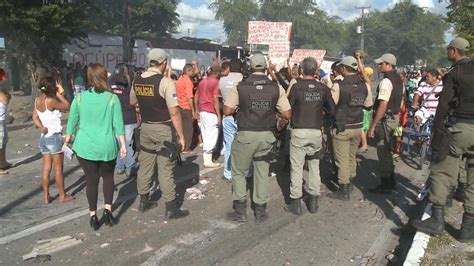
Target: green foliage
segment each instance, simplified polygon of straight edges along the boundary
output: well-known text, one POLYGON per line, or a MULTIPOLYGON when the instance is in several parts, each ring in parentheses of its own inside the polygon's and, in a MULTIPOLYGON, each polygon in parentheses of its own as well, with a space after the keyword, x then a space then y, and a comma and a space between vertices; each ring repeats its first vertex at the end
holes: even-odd
POLYGON ((448 7, 447 21, 454 24, 455 33, 466 39, 471 43, 471 47, 470 54, 474 56, 474 2, 467 0, 458 0, 456 1, 451 1, 451 3, 448 7))
POLYGON ((250 0, 231 1, 225 0, 217 0, 211 2, 210 7, 216 11, 215 18, 223 21, 224 29, 227 35, 227 43, 231 45, 242 46, 246 43, 247 39, 248 25, 248 21, 256 20, 259 12, 259 7, 256 1, 250 0))
POLYGON ((28 63, 43 67, 48 69, 53 61, 60 58, 62 44, 66 42, 73 37, 79 36, 84 32, 85 18, 85 7, 90 2, 86 0, 69 2, 69 1, 16 0, 0 0, 0 32, 7 40, 8 49, 16 50, 20 62, 28 63))
MULTIPOLYGON (((424 10, 410 1, 405 0, 398 3, 393 7, 383 12, 378 11, 372 12, 366 17, 365 24, 365 49, 369 52, 369 57, 373 59, 387 52, 392 53, 397 56, 398 61, 397 65, 413 64, 418 60, 426 60, 433 65, 444 64, 443 57, 439 57, 439 51, 444 47, 444 33, 448 28, 448 24, 444 21, 443 17, 424 10)), ((346 51, 352 51, 359 47, 360 35, 355 32, 356 25, 360 25, 360 19, 347 24, 347 28, 349 33, 346 51)))
MULTIPOLYGON (((129 2, 129 13, 131 33, 134 38, 158 37, 169 36, 176 31, 180 24, 179 17, 176 11, 179 0, 134 0, 129 2)), ((92 31, 121 35, 123 34, 122 15, 122 8, 123 0, 100 0, 94 2, 94 6, 88 9, 89 19, 90 17, 89 26, 92 31)))

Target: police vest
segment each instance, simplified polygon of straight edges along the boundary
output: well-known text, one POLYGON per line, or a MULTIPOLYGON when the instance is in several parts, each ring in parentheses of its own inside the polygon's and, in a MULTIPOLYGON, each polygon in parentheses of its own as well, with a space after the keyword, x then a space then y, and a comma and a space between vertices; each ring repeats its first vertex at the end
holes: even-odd
POLYGON ((295 95, 294 103, 292 107, 292 124, 293 128, 318 129, 322 127, 323 114, 324 100, 327 99, 329 91, 327 89, 325 85, 315 80, 305 80, 301 79, 294 84, 289 95, 295 95))
POLYGON ((166 104, 166 100, 160 96, 159 92, 159 88, 163 75, 159 74, 144 78, 140 76, 136 77, 133 88, 135 93, 140 107, 142 122, 164 122, 170 120, 170 116, 168 108, 166 104))
POLYGON ((278 85, 263 75, 258 75, 252 74, 245 80, 240 82, 237 86, 239 101, 239 110, 237 113, 236 118, 239 131, 272 131, 276 130, 276 106, 280 93, 278 85))
POLYGON ((339 100, 337 105, 336 118, 336 123, 344 124, 345 128, 352 129, 362 128, 363 115, 362 110, 365 101, 368 95, 368 90, 367 86, 364 81, 362 81, 358 75, 351 75, 344 78, 339 84, 340 88, 340 93, 339 100))
MULTIPOLYGON (((389 100, 387 109, 387 113, 389 111, 393 114, 395 115, 399 113, 400 109, 401 102, 403 98, 403 82, 402 80, 396 71, 395 69, 384 74, 384 78, 385 78, 389 79, 392 84, 393 89, 392 90, 389 100)), ((377 100, 374 106, 374 110, 377 110, 381 100, 377 100)), ((379 94, 379 92, 380 88, 378 86, 377 90, 377 94, 379 94)))
POLYGON ((466 60, 458 64, 455 68, 454 76, 455 82, 454 81, 455 90, 458 94, 457 98, 458 102, 454 110, 453 115, 458 118, 465 119, 474 119, 474 61, 470 60, 466 60))

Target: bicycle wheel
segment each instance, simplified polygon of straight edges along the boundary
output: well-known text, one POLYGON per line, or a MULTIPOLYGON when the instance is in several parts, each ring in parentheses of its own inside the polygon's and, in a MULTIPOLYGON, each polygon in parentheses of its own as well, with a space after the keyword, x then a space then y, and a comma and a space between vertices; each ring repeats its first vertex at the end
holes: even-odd
POLYGON ((427 141, 423 141, 423 142, 420 148, 420 152, 419 169, 422 171, 427 161, 428 154, 429 144, 427 141))

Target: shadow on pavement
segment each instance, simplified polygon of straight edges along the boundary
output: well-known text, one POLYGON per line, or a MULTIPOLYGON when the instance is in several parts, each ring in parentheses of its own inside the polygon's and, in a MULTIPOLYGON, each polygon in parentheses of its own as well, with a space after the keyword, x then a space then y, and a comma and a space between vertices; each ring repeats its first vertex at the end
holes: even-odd
POLYGON ((13 167, 16 167, 33 162, 42 158, 42 154, 38 152, 39 153, 34 154, 34 155, 24 159, 20 161, 13 164, 13 167))
MULTIPOLYGON (((21 207, 20 205, 29 199, 38 194, 42 193, 42 187, 39 187, 35 189, 5 205, 4 207, 0 209, 0 216, 2 216, 6 214, 12 210, 17 207, 21 207)), ((78 165, 74 166, 67 170, 63 172, 64 179, 68 176, 75 171, 81 167, 78 165)), ((50 186, 55 184, 55 180, 53 178, 50 182, 50 186)), ((53 197, 57 199, 58 196, 53 197)), ((39 201, 42 198, 38 198, 39 201)), ((67 188, 69 189, 71 186, 67 188)))

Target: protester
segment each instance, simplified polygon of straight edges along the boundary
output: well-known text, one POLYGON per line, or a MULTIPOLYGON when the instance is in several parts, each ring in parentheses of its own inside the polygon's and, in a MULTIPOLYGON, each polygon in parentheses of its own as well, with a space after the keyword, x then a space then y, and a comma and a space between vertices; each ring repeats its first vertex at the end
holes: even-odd
MULTIPOLYGON (((74 70, 72 74, 72 81, 74 92, 74 97, 85 90, 86 83, 85 72, 80 62, 76 62, 76 64, 74 70)), ((85 69, 88 66, 84 66, 85 69)))
POLYGON ((220 72, 220 64, 215 61, 209 70, 209 75, 199 83, 194 100, 194 103, 196 107, 196 112, 198 112, 200 116, 200 126, 203 142, 203 153, 204 167, 212 168, 219 167, 221 163, 214 162, 212 157, 217 143, 219 132, 219 127, 221 123, 221 116, 219 98, 219 93, 218 89, 219 81, 217 78, 220 72))
MULTIPOLYGON (((231 163, 230 157, 231 151, 231 146, 237 131, 237 125, 233 115, 224 115, 222 122, 223 126, 224 142, 224 147, 225 151, 224 158, 224 170, 223 179, 228 182, 232 182, 231 163)), ((226 101, 230 95, 232 88, 238 84, 243 79, 242 68, 242 62, 238 59, 232 59, 230 62, 229 72, 227 76, 221 78, 219 82, 219 90, 225 104, 226 101)))
POLYGON ((67 125, 67 131, 65 139, 66 144, 70 144, 74 138, 73 149, 77 155, 78 160, 85 174, 86 180, 86 192, 89 205, 90 217, 90 225, 94 230, 98 230, 100 226, 96 213, 97 209, 98 188, 100 176, 103 180, 104 205, 104 211, 102 219, 106 225, 111 226, 115 224, 115 220, 112 214, 112 204, 114 189, 114 170, 118 153, 118 149, 116 140, 116 136, 119 136, 120 144, 120 156, 123 160, 127 154, 125 135, 122 112, 119 98, 109 91, 109 86, 107 80, 107 72, 103 66, 99 64, 93 64, 88 67, 87 77, 90 87, 82 93, 77 95, 72 103, 69 118, 67 125))
POLYGON ((436 69, 428 69, 427 72, 425 81, 416 89, 411 108, 415 111, 414 116, 415 118, 416 126, 418 126, 425 123, 427 119, 435 115, 437 107, 440 99, 436 96, 442 91, 443 87, 442 81, 438 78, 440 74, 436 69))
POLYGON ((194 103, 194 96, 193 91, 194 85, 192 81, 195 72, 192 64, 186 64, 183 69, 183 74, 176 83, 176 94, 178 101, 179 106, 181 113, 183 128, 183 132, 185 140, 185 145, 183 153, 187 153, 191 152, 191 148, 193 137, 193 129, 194 117, 196 117, 196 113, 194 103))
POLYGON ((9 92, 2 90, 0 93, 0 175, 9 174, 6 170, 12 167, 12 165, 6 161, 6 150, 7 146, 6 145, 8 141, 7 122, 8 112, 7 107, 11 99, 11 96, 9 92))
POLYGON ((133 72, 130 66, 123 64, 118 64, 115 69, 113 74, 110 78, 110 84, 112 93, 116 94, 119 98, 122 111, 125 134, 125 140, 127 152, 127 156, 123 159, 118 156, 115 168, 117 174, 120 175, 125 173, 127 177, 132 176, 136 176, 137 168, 136 155, 132 148, 134 144, 133 137, 134 130, 137 126, 137 116, 135 110, 135 106, 130 105, 129 101, 131 86, 133 79, 133 72))
POLYGON ((53 77, 48 76, 42 78, 39 83, 39 88, 42 94, 36 98, 32 114, 33 122, 39 129, 41 133, 39 141, 39 148, 42 154, 43 161, 42 176, 43 200, 45 204, 51 203, 52 199, 49 192, 50 176, 51 171, 54 167, 55 175, 55 181, 58 188, 60 202, 67 202, 75 199, 71 196, 66 194, 64 189, 63 170, 63 159, 64 157, 62 149, 63 144, 61 120, 61 111, 65 111, 69 110, 69 103, 63 95, 64 92, 62 88, 53 77))

